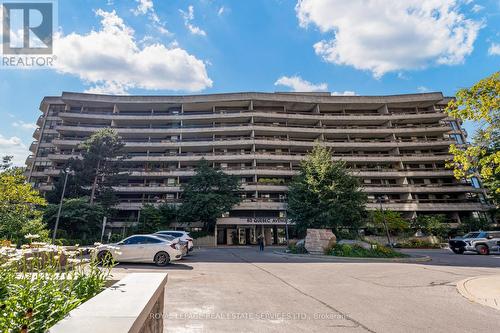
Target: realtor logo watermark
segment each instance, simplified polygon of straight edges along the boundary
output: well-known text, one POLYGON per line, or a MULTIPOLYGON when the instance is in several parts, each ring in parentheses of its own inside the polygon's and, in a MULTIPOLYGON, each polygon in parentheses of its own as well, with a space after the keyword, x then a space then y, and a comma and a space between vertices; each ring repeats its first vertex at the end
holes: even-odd
POLYGON ((53 48, 56 13, 56 2, 51 0, 39 1, 26 1, 20 0, 14 1, 4 0, 0 0, 2 15, 2 55, 1 68, 9 68, 28 67, 33 68, 48 67, 52 66, 55 59, 53 52, 53 48))

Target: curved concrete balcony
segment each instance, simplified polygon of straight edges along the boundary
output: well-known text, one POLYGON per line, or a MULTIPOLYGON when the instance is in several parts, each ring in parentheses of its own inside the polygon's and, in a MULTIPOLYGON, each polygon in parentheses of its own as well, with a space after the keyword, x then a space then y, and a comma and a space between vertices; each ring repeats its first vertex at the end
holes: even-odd
MULTIPOLYGON (((313 141, 283 140, 272 138, 254 138, 256 139, 248 138, 232 140, 198 140, 188 141, 189 139, 179 141, 163 140, 159 142, 147 142, 146 138, 144 142, 140 141, 131 141, 125 137, 125 150, 134 149, 163 148, 196 147, 205 146, 209 148, 250 146, 254 144, 258 146, 280 147, 285 148, 298 147, 310 149, 317 143, 313 141)), ((333 148, 406 148, 419 147, 417 148, 447 147, 455 141, 444 139, 442 140, 396 141, 378 141, 372 140, 344 142, 321 141, 321 144, 328 147, 333 148)), ((82 142, 81 140, 55 139, 51 142, 56 146, 62 148, 75 148, 82 142)))
MULTIPOLYGON (((179 186, 155 185, 148 185, 130 184, 127 186, 114 186, 113 188, 116 192, 121 193, 178 193, 182 192, 182 188, 179 186)), ((249 184, 241 184, 241 190, 245 192, 265 191, 266 192, 284 192, 288 191, 288 187, 283 185, 260 184, 256 183, 249 184)))
POLYGON ((375 178, 398 177, 449 177, 453 176, 453 170, 444 170, 440 169, 432 170, 425 170, 427 169, 408 171, 410 170, 378 169, 376 170, 351 170, 353 174, 360 177, 369 178, 375 178))
MULTIPOLYGON (((226 173, 231 175, 242 176, 251 176, 255 175, 270 176, 293 176, 297 174, 297 171, 285 168, 271 169, 255 169, 251 168, 241 169, 237 169, 223 168, 222 170, 226 173)), ((193 176, 195 173, 194 169, 185 170, 179 169, 175 169, 177 170, 150 171, 135 170, 131 171, 129 175, 133 177, 172 177, 193 176)))
MULTIPOLYGON (((460 211, 486 211, 490 209, 490 206, 476 202, 465 202, 437 203, 421 203, 417 202, 397 203, 384 203, 384 209, 388 209, 398 211, 437 211, 441 212, 460 211)), ((287 206, 286 202, 254 201, 247 200, 241 203, 232 209, 235 210, 252 210, 256 209, 279 210, 285 210, 287 206)), ((145 203, 150 204, 157 205, 161 203, 157 202, 144 202, 136 201, 134 202, 120 202, 116 207, 121 210, 140 210, 145 203)), ((381 208, 378 203, 368 203, 366 207, 369 210, 376 210, 381 208)), ((176 204, 172 200, 171 204, 176 204)))
POLYGON ((43 125, 44 119, 44 115, 40 115, 37 120, 36 123, 37 126, 40 127, 43 125))
POLYGON ((475 188, 469 185, 454 184, 446 185, 439 184, 419 185, 410 185, 412 184, 404 185, 380 186, 373 186, 369 184, 365 184, 362 186, 364 192, 371 193, 462 193, 477 192, 481 192, 484 190, 482 189, 475 188))
POLYGON ((285 120, 315 120, 336 121, 354 123, 358 121, 367 122, 371 121, 408 120, 439 120, 447 118, 447 115, 442 112, 409 113, 393 114, 374 114, 374 113, 354 115, 350 114, 337 114, 333 115, 325 113, 302 113, 280 112, 266 112, 247 110, 232 112, 219 112, 204 114, 197 114, 191 115, 188 113, 173 115, 157 114, 157 115, 145 113, 142 115, 126 115, 118 113, 114 114, 102 114, 63 112, 59 114, 59 118, 73 121, 86 120, 110 120, 127 122, 148 121, 169 121, 192 120, 205 120, 209 121, 218 120, 228 120, 247 119, 251 117, 262 118, 267 118, 285 120))
POLYGON ((121 193, 177 193, 182 192, 181 187, 177 186, 154 185, 148 185, 150 186, 142 185, 138 185, 135 184, 127 186, 114 186, 113 188, 116 192, 121 193))
POLYGON ((48 168, 43 171, 46 175, 51 176, 58 176, 60 175, 62 171, 59 169, 52 168, 48 168))
MULTIPOLYGON (((298 162, 305 158, 305 154, 287 155, 283 154, 259 153, 254 154, 226 155, 198 154, 200 155, 184 155, 178 156, 174 155, 152 156, 141 155, 128 157, 125 161, 134 162, 197 162, 204 158, 208 161, 218 162, 240 162, 257 160, 263 162, 289 162, 294 161, 298 162)), ((424 154, 402 155, 370 155, 366 154, 346 155, 334 155, 332 160, 342 160, 348 162, 419 162, 444 161, 448 160, 453 157, 449 154, 424 154)), ((73 154, 49 154, 47 158, 52 161, 65 161, 71 158, 79 158, 79 155, 73 154)))
POLYGON ((254 199, 252 200, 248 199, 244 199, 239 205, 235 206, 232 210, 287 210, 287 203, 285 202, 272 201, 272 199, 267 200, 263 199, 254 199))
POLYGON ((30 152, 35 153, 37 148, 39 144, 39 141, 33 141, 30 145, 29 150, 30 152))
MULTIPOLYGON (((351 171, 355 176, 367 178, 405 177, 448 177, 453 176, 453 170, 447 170, 437 169, 435 170, 426 170, 426 169, 410 171, 406 170, 380 169, 374 170, 363 170, 351 169, 351 171)), ((252 176, 250 175, 271 176, 293 176, 298 174, 298 170, 292 170, 288 168, 267 168, 251 168, 237 169, 227 168, 221 169, 226 173, 231 175, 252 176)), ((128 169, 130 171, 129 175, 133 177, 162 177, 193 176, 195 173, 194 169, 185 170, 181 169, 169 170, 153 170, 149 171, 128 169)))
MULTIPOLYGON (((492 208, 487 205, 476 202, 467 202, 465 201, 461 202, 457 202, 443 203, 421 203, 417 202, 397 203, 384 203, 383 205, 384 209, 388 209, 396 211, 424 211, 443 212, 466 211, 486 211, 492 208)), ((380 209, 380 205, 376 203, 367 203, 367 209, 371 210, 375 210, 380 209)))
POLYGON ((53 190, 54 188, 54 186, 52 185, 42 185, 38 187, 39 191, 43 192, 47 192, 53 190))
POLYGON ((34 162, 35 158, 34 155, 30 155, 26 158, 25 163, 26 165, 30 165, 34 162))
POLYGON ((40 140, 41 130, 40 128, 36 128, 34 132, 33 133, 32 137, 38 141, 40 140))
POLYGON ((277 184, 279 185, 272 184, 260 183, 248 183, 242 185, 242 189, 245 191, 252 191, 273 192, 282 192, 280 193, 288 192, 288 187, 289 186, 277 184))
POLYGON ((170 204, 175 205, 179 204, 180 201, 176 200, 155 200, 157 201, 149 200, 151 201, 138 199, 136 200, 124 200, 118 203, 115 207, 116 208, 122 210, 140 210, 145 204, 157 206, 163 204, 170 204))
MULTIPOLYGON (((47 174, 43 171, 34 171, 31 173, 31 177, 40 178, 46 178, 47 176, 47 174)), ((28 174, 29 174, 29 171, 25 172, 28 174)))
MULTIPOLYGON (((121 135, 139 134, 144 136, 157 134, 166 135, 195 134, 205 134, 224 135, 228 133, 236 133, 253 131, 280 134, 313 134, 317 135, 324 134, 416 134, 436 134, 445 133, 451 130, 451 127, 446 126, 426 127, 390 128, 377 127, 371 128, 367 128, 343 126, 347 128, 301 127, 283 126, 283 127, 272 125, 267 126, 247 124, 240 124, 232 126, 209 127, 177 128, 126 128, 114 127, 117 133, 121 135)), ((56 130, 61 133, 82 133, 88 135, 108 126, 83 126, 59 125, 56 130)))

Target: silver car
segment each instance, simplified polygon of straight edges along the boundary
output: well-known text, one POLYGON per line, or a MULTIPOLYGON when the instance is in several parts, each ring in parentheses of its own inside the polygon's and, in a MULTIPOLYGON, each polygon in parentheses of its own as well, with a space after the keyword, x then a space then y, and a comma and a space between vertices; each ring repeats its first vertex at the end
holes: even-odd
POLYGON ((495 252, 497 253, 500 252, 500 231, 478 231, 474 232, 470 232, 462 237, 456 238, 449 240, 449 246, 452 251, 457 254, 462 254, 466 251, 472 251, 480 254, 485 255, 495 252))

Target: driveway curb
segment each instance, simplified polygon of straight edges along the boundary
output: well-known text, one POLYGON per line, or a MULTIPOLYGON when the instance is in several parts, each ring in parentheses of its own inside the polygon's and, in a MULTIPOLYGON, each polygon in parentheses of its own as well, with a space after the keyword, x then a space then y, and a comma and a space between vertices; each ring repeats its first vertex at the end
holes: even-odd
POLYGON ((500 311, 500 275, 488 275, 486 276, 480 276, 468 278, 457 282, 456 286, 459 293, 470 301, 476 303, 493 308, 500 311))
POLYGON ((338 262, 357 262, 355 261, 364 262, 387 262, 408 263, 412 263, 427 262, 433 260, 428 256, 415 257, 401 258, 370 258, 348 257, 337 257, 325 255, 299 254, 295 254, 287 253, 279 251, 273 251, 273 253, 283 256, 293 258, 298 258, 319 259, 327 261, 338 262))

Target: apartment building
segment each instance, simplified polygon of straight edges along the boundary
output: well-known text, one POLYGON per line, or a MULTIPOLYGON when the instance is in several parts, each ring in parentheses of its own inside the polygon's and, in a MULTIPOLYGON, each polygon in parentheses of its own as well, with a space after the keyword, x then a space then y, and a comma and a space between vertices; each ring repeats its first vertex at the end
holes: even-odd
POLYGON ((384 208, 401 212, 411 219, 419 214, 442 213, 457 222, 473 214, 480 214, 490 208, 477 178, 467 182, 454 179, 452 171, 445 168, 445 161, 451 157, 448 151, 450 143, 463 144, 467 138, 458 121, 447 116, 443 111, 448 101, 441 93, 431 93, 385 96, 332 96, 327 93, 238 93, 174 96, 114 96, 64 92, 61 96, 44 98, 40 106, 41 113, 30 149, 32 153, 26 161, 29 180, 42 192, 49 191, 68 158, 79 156, 79 144, 93 133, 104 127, 114 128, 125 142, 122 169, 130 174, 127 181, 115 187, 120 199, 120 215, 110 224, 114 228, 121 228, 137 220, 142 205, 146 203, 179 202, 181 187, 194 173, 194 169, 201 158, 239 178, 242 186, 242 203, 219 219, 217 225, 217 242, 223 244, 254 244, 257 235, 263 232, 267 243, 282 243, 285 239, 287 192, 287 184, 298 171, 300 162, 317 141, 333 150, 333 159, 346 161, 354 174, 360 178, 369 197, 368 209, 377 209, 382 201, 384 208))

